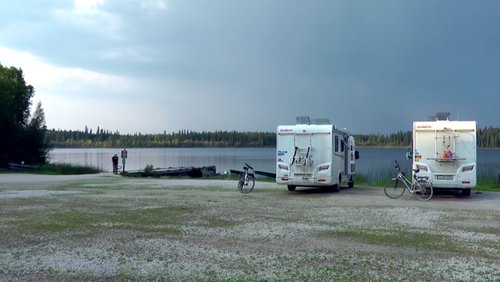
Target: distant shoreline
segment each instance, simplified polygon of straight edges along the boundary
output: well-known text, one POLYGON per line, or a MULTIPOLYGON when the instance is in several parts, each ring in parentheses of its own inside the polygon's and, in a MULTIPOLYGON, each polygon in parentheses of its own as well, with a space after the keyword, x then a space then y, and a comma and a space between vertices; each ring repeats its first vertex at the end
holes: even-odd
MULTIPOLYGON (((184 130, 170 133, 146 134, 123 135, 118 132, 113 133, 109 131, 98 128, 97 132, 92 134, 92 130, 78 131, 50 130, 46 130, 46 140, 53 148, 120 148, 124 147, 133 148, 195 148, 199 147, 204 148, 263 148, 276 146, 276 132, 249 132, 227 131, 211 131, 197 132, 188 130, 184 130)), ((385 134, 353 134, 357 148, 407 148, 412 141, 412 131, 400 131, 395 133, 385 134)), ((485 128, 477 130, 477 144, 478 148, 500 148, 500 128, 485 128)))

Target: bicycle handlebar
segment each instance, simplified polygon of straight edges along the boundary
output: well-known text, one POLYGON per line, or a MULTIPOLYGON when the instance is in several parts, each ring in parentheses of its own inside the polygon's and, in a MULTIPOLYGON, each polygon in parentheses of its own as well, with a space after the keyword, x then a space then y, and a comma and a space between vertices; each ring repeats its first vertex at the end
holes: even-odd
POLYGON ((395 162, 395 167, 399 172, 401 170, 398 162, 397 161, 396 159, 395 162))
POLYGON ((245 164, 248 168, 253 169, 253 167, 246 163, 245 164))
MULTIPOLYGON (((399 172, 401 172, 401 169, 397 160, 395 160, 395 169, 399 172)), ((421 169, 417 168, 412 170, 414 171, 413 177, 416 178, 416 174, 420 172, 420 170, 421 169)))

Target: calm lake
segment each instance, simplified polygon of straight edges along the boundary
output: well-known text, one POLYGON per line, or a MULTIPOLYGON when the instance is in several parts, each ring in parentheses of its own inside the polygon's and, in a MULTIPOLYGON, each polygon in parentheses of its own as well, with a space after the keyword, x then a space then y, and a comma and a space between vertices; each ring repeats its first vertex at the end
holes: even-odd
MULTIPOLYGON (((241 170, 245 161, 257 170, 271 172, 275 172, 275 148, 133 148, 127 149, 128 153, 126 170, 139 170, 150 164, 156 168, 200 166, 210 166, 215 165, 218 173, 223 173, 232 169, 241 170)), ((380 176, 386 177, 391 174, 394 160, 398 160, 404 169, 411 170, 411 162, 404 159, 406 148, 357 148, 360 152, 360 159, 356 161, 357 171, 370 179, 380 176)), ((121 149, 95 148, 75 149, 53 149, 50 153, 50 161, 56 163, 65 163, 97 167, 105 171, 112 171, 111 157, 116 153, 119 157, 121 149)), ((500 149, 478 149, 478 177, 487 177, 496 178, 500 171, 500 149)))

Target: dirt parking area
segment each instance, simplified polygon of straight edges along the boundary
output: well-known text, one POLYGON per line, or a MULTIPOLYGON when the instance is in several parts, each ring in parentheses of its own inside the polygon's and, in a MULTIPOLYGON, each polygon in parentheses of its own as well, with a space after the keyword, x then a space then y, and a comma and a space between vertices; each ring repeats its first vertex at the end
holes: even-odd
POLYGON ((500 281, 500 193, 487 192, 466 197, 444 194, 436 195, 430 202, 421 202, 407 195, 397 200, 387 199, 382 189, 357 187, 334 192, 318 189, 300 189, 290 193, 286 187, 267 182, 257 182, 255 190, 245 196, 236 190, 236 181, 222 180, 160 179, 124 178, 107 174, 87 176, 45 176, 0 173, 0 280, 159 280, 190 281, 224 280, 317 281, 388 281, 500 281))

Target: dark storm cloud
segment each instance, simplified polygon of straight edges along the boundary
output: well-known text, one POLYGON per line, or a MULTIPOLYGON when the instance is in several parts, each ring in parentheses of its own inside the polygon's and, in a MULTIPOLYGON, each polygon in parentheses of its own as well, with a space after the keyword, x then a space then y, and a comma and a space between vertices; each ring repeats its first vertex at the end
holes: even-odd
MULTIPOLYGON (((184 1, 94 1, 98 4, 86 10, 78 10, 72 1, 64 1, 43 3, 34 1, 31 10, 25 10, 16 17, 0 20, 10 28, 0 32, 5 47, 28 51, 54 65, 77 68, 138 80, 148 87, 136 90, 138 99, 155 114, 155 120, 162 119, 177 122, 152 126, 145 116, 150 132, 182 128, 198 130, 223 129, 252 130, 273 130, 277 124, 294 122, 295 116, 304 115, 329 118, 335 123, 356 132, 387 132, 409 129, 413 120, 425 119, 437 111, 451 111, 456 118, 478 120, 480 124, 498 126, 496 108, 500 101, 499 86, 500 37, 496 29, 499 24, 500 4, 495 1, 184 1), (18 36, 20 29, 30 36, 18 36)), ((12 13, 22 8, 5 6, 12 13)))

